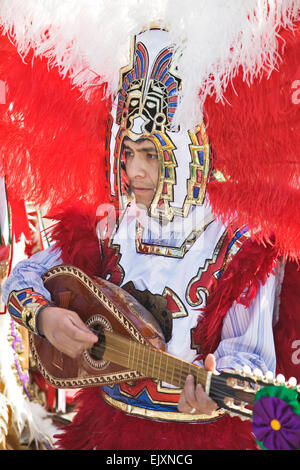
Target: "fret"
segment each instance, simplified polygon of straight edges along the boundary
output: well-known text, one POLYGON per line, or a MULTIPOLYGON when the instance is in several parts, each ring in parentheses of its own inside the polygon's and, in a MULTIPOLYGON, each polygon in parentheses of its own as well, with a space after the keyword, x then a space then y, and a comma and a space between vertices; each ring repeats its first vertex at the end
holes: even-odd
POLYGON ((131 355, 132 343, 130 342, 129 346, 128 361, 128 368, 131 368, 131 364, 130 363, 131 359, 131 355))
POLYGON ((166 361, 164 373, 164 381, 168 382, 167 377, 168 367, 168 363, 169 357, 168 355, 165 357, 166 361))
MULTIPOLYGON (((144 364, 145 358, 145 353, 146 349, 142 347, 141 349, 142 351, 142 364, 144 364)), ((141 370, 143 374, 143 367, 141 370)))
POLYGON ((155 367, 156 359, 156 355, 154 354, 152 365, 152 370, 151 377, 155 377, 155 367))
POLYGON ((139 371, 146 377, 157 379, 171 384, 183 389, 187 375, 192 374, 195 378, 196 383, 201 383, 205 389, 207 372, 199 367, 172 356, 167 353, 156 349, 148 345, 145 345, 110 332, 106 332, 106 349, 103 357, 107 359, 120 364, 130 369, 133 368, 139 371))
POLYGON ((148 369, 149 358, 147 358, 148 352, 148 350, 141 344, 136 343, 138 344, 137 350, 138 348, 138 352, 137 356, 136 363, 134 366, 135 368, 145 375, 147 375, 148 369))
POLYGON ((134 368, 136 364, 135 365, 136 361, 135 350, 137 342, 133 342, 132 341, 133 345, 131 352, 131 358, 130 367, 133 368, 134 368))
POLYGON ((174 381, 174 376, 173 378, 174 372, 174 362, 171 357, 169 361, 169 363, 168 374, 170 374, 170 376, 168 375, 168 380, 170 384, 171 382, 171 385, 174 381))
POLYGON ((152 348, 149 348, 147 351, 145 348, 145 350, 147 357, 146 376, 151 377, 150 371, 151 363, 152 348))
POLYGON ((185 363, 181 362, 180 363, 180 367, 179 376, 181 379, 182 381, 183 375, 183 364, 185 363))
POLYGON ((162 354, 159 354, 159 365, 158 374, 158 378, 160 377, 161 371, 162 356, 162 354))
POLYGON ((137 368, 136 366, 137 370, 138 370, 142 372, 143 366, 142 368, 143 362, 143 360, 141 356, 141 353, 143 353, 144 349, 139 347, 141 346, 138 344, 138 348, 137 348, 138 350, 137 357, 136 361, 137 359, 137 368))

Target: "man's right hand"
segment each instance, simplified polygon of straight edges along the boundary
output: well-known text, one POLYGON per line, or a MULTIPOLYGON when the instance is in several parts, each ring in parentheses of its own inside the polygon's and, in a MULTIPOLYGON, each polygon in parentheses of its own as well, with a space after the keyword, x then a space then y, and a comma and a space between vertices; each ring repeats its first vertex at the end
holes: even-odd
POLYGON ((38 320, 38 329, 55 348, 74 359, 80 356, 84 350, 91 348, 94 343, 98 341, 98 337, 92 333, 76 313, 70 310, 57 307, 46 307, 39 313, 38 320))

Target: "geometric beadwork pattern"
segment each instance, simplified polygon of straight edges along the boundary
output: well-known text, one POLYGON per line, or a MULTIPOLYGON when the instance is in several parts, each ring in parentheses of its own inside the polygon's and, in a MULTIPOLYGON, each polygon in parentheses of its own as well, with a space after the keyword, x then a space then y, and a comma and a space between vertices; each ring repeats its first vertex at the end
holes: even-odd
POLYGON ((38 313, 40 309, 50 304, 44 297, 39 294, 35 292, 30 288, 26 288, 19 291, 13 291, 10 295, 8 301, 8 311, 17 322, 33 332, 39 334, 36 326, 36 318, 38 313))

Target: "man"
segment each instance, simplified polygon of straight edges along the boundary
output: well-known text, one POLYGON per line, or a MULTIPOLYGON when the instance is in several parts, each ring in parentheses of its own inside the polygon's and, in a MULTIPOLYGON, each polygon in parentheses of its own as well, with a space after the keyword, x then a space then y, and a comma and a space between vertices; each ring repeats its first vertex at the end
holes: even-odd
MULTIPOLYGON (((143 32, 135 40, 131 65, 123 69, 119 94, 113 107, 110 146, 110 184, 112 195, 117 196, 121 209, 121 215, 113 227, 103 224, 98 231, 102 267, 109 259, 109 270, 102 269, 101 275, 127 290, 143 304, 150 307, 163 328, 169 353, 186 361, 205 366, 210 371, 242 368, 246 365, 265 373, 269 370, 275 371, 275 354, 272 327, 274 302, 276 291, 276 277, 269 273, 254 290, 256 294, 248 308, 233 298, 222 322, 220 338, 216 333, 217 347, 200 360, 201 344, 198 340, 198 325, 209 299, 214 297, 219 281, 243 252, 244 247, 249 245, 249 232, 247 227, 239 228, 233 225, 231 233, 212 215, 206 191, 207 179, 213 177, 210 149, 203 122, 196 130, 186 132, 173 124, 174 110, 178 104, 181 81, 174 72, 175 50, 167 31, 154 29, 143 32)), ((188 376, 183 390, 177 389, 170 384, 150 379, 102 387, 101 393, 105 406, 97 389, 82 391, 78 415, 61 439, 61 448, 134 449, 142 448, 189 449, 222 448, 256 448, 247 422, 244 426, 239 420, 223 417, 216 403, 207 396, 200 385, 195 385, 192 376, 188 376), (118 437, 111 428, 113 422, 118 428, 118 437), (237 431, 240 437, 239 443, 234 441, 237 431), (196 430, 188 423, 199 423, 196 430), (133 426, 140 428, 140 433, 133 432, 133 426), (154 436, 150 444, 149 433, 154 436), (224 438, 224 425, 227 433, 224 438)), ((66 252, 57 238, 55 246, 17 266, 6 284, 4 296, 11 314, 35 333, 45 336, 59 350, 74 358, 93 345, 98 340, 74 312, 51 305, 51 299, 41 280, 41 276, 52 266, 66 262, 66 252), (25 301, 29 315, 24 314, 25 301)), ((76 221, 72 231, 83 230, 76 221)), ((82 240, 81 251, 85 251, 87 240, 82 240)), ((79 267, 74 255, 73 264, 79 267)))

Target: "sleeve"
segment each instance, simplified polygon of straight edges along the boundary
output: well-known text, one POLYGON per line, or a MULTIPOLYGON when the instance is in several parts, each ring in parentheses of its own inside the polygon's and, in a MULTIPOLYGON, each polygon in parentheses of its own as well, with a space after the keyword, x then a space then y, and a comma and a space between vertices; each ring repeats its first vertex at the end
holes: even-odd
POLYGON ((40 334, 37 328, 37 321, 39 312, 44 308, 52 304, 50 293, 44 286, 41 277, 47 270, 56 265, 62 264, 61 256, 59 250, 49 247, 48 249, 37 253, 27 260, 19 262, 12 271, 3 286, 3 300, 6 304, 10 314, 17 322, 36 334, 40 334))
POLYGON ((221 341, 217 349, 214 354, 216 358, 216 367, 219 371, 227 369, 241 369, 246 365, 252 369, 259 368, 264 374, 268 371, 275 372, 276 362, 275 347, 273 333, 273 320, 274 308, 277 290, 277 280, 276 276, 272 274, 268 278, 266 283, 260 287, 255 297, 248 308, 240 304, 235 303, 228 312, 223 325, 221 341))

